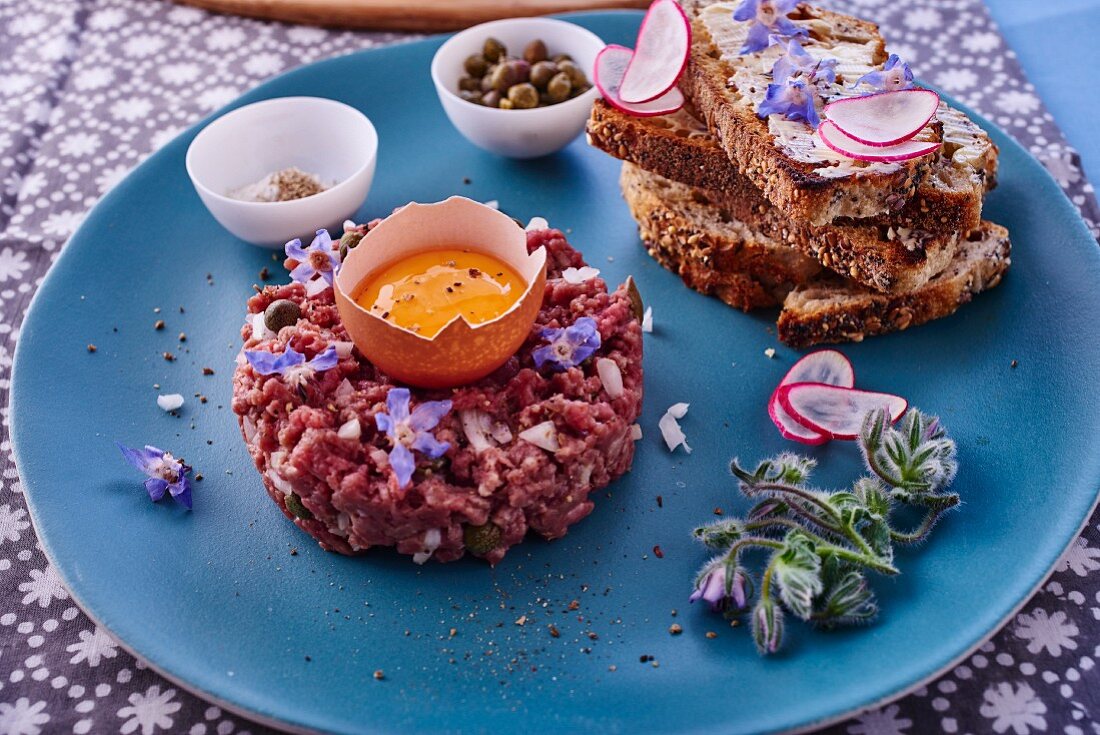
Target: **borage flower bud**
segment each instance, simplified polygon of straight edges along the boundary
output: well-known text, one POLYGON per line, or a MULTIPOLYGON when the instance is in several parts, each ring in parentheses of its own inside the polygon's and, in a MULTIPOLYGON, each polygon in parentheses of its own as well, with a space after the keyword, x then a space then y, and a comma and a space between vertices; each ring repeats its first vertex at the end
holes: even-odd
POLYGON ((752 628, 755 643, 760 654, 769 654, 777 651, 781 642, 783 630, 783 614, 781 609, 775 604, 771 598, 762 597, 757 604, 753 612, 752 628))

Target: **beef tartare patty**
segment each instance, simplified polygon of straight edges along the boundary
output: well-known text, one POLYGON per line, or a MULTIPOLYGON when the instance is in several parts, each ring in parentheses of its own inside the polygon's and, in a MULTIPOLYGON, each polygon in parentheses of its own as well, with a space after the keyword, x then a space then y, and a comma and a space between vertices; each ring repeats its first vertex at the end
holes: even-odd
POLYGON ((333 345, 340 359, 334 368, 317 372, 307 380, 289 380, 281 374, 260 375, 242 355, 235 373, 233 403, 247 445, 270 496, 284 513, 326 549, 350 555, 377 546, 392 546, 422 562, 431 556, 440 561, 453 561, 468 552, 495 563, 530 530, 552 540, 593 510, 590 495, 630 469, 634 451, 632 426, 640 413, 642 394, 642 332, 625 285, 611 294, 599 276, 575 284, 562 279, 564 269, 584 267, 583 259, 556 229, 528 233, 528 251, 547 247, 547 280, 542 308, 524 345, 503 367, 475 384, 447 390, 411 389, 411 408, 425 401, 451 400, 452 408, 430 432, 450 447, 438 460, 417 453, 412 481, 402 488, 389 464, 390 438, 377 428, 375 416, 386 411, 387 396, 394 383, 357 353, 342 325, 331 288, 309 297, 301 284, 267 287, 248 301, 249 317, 242 331, 244 349, 282 353, 289 347, 311 359, 333 345), (544 344, 543 329, 568 327, 584 316, 596 321, 601 347, 579 365, 559 372, 537 367, 531 353, 544 344), (276 299, 290 299, 301 308, 298 322, 274 333, 264 327, 262 313, 276 299), (604 387, 596 362, 603 357, 613 361, 621 373, 622 386, 604 387), (519 436, 523 431, 552 421, 552 429, 536 444, 519 436))

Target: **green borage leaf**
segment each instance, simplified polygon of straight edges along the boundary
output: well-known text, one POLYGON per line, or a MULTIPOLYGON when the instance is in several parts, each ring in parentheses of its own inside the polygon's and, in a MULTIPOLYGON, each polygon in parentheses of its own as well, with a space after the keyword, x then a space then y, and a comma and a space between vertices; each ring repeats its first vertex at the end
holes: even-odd
POLYGON ((807 486, 817 462, 789 452, 762 461, 750 470, 734 459, 730 468, 743 494, 758 501, 742 519, 726 518, 695 529, 694 536, 710 549, 718 552, 697 579, 694 599, 705 599, 730 618, 745 613, 754 588, 760 591, 751 610, 751 627, 758 650, 763 654, 774 653, 781 644, 785 612, 821 627, 869 623, 880 613, 867 577, 868 571, 891 575, 899 573, 893 564, 895 544, 924 541, 940 517, 959 504, 958 494, 946 492, 957 473, 956 447, 936 418, 913 408, 894 426, 885 411, 871 411, 864 419, 858 442, 869 475, 857 479, 849 490, 826 491, 807 486), (913 505, 926 511, 922 522, 910 532, 897 529, 891 525, 891 511, 899 505, 913 505), (769 551, 758 586, 743 561, 743 553, 755 547, 769 551), (720 568, 723 587, 713 585, 720 568))

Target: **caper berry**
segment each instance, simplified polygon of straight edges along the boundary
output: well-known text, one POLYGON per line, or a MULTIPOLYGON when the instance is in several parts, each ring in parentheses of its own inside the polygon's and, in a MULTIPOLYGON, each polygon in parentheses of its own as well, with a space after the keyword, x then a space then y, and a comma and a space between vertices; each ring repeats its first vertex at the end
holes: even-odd
POLYGON ((481 76, 466 76, 461 78, 460 79, 458 85, 460 91, 480 91, 481 87, 481 76))
POLYGON ((506 97, 501 98, 498 105, 500 109, 514 109, 514 105, 510 99, 506 97))
POLYGON ((563 71, 556 74, 548 83, 546 91, 549 101, 553 104, 562 102, 568 99, 572 89, 572 84, 567 73, 563 71))
POLYGON ((499 107, 502 99, 499 91, 491 90, 482 95, 481 104, 488 107, 499 107))
POLYGON ((485 74, 489 66, 489 62, 487 58, 481 54, 473 54, 466 58, 464 65, 465 72, 473 77, 480 77, 485 74))
POLYGON ((476 104, 481 104, 482 96, 481 92, 477 91, 466 91, 464 90, 459 92, 459 96, 464 100, 476 104))
POLYGON ((536 107, 539 101, 538 91, 531 83, 523 83, 512 86, 508 91, 508 99, 516 109, 528 109, 536 107))
POLYGON ((295 493, 288 493, 284 499, 285 507, 296 517, 305 520, 311 520, 314 516, 302 503, 300 498, 295 493))
POLYGON ((540 89, 545 89, 550 80, 558 71, 557 65, 550 61, 543 60, 536 63, 531 67, 529 79, 531 83, 540 89))
POLYGON ((523 53, 523 57, 528 63, 533 64, 547 59, 548 55, 547 48, 544 42, 540 39, 536 39, 527 44, 523 53))
POLYGON ((472 554, 479 555, 487 554, 499 546, 503 537, 502 529, 494 523, 488 522, 481 526, 466 525, 463 530, 463 538, 465 546, 472 554))
POLYGON ((493 71, 491 81, 492 88, 504 94, 514 85, 527 82, 530 72, 530 65, 525 61, 516 59, 506 61, 497 66, 493 71))
POLYGON ((340 242, 342 248, 353 249, 356 247, 365 235, 365 232, 361 231, 361 228, 356 228, 343 233, 340 242))
POLYGON ((276 333, 285 326, 292 326, 296 324, 301 315, 301 310, 297 303, 286 299, 280 299, 271 303, 264 312, 264 322, 268 329, 276 333))
POLYGON ((503 59, 507 54, 506 46, 497 39, 490 37, 484 42, 482 54, 484 58, 491 62, 497 62, 503 59))
POLYGON ((625 285, 626 291, 631 304, 631 310, 637 320, 641 321, 644 316, 644 304, 640 292, 632 275, 626 278, 625 285))
POLYGON ((494 66, 489 69, 484 77, 479 80, 479 87, 483 94, 492 90, 492 75, 496 67, 494 66))
POLYGON ((579 88, 588 84, 588 80, 584 72, 572 61, 567 60, 558 63, 559 71, 566 73, 569 77, 571 83, 574 88, 579 88))
POLYGON ((557 65, 564 61, 568 61, 572 62, 574 58, 567 54, 558 54, 552 57, 552 59, 557 65))

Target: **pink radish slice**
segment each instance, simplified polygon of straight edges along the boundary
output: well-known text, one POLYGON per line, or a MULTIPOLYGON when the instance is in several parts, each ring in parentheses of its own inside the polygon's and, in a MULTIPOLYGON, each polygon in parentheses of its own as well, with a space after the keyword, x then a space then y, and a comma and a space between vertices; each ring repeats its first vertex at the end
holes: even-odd
POLYGON ((644 117, 668 114, 681 108, 684 103, 684 97, 677 87, 673 87, 656 99, 647 102, 635 104, 624 102, 619 96, 620 85, 634 52, 626 47, 612 44, 607 46, 599 52, 596 58, 594 80, 598 90, 607 102, 618 109, 628 114, 644 117))
POLYGON ((834 439, 856 439, 867 412, 878 409, 887 409, 893 422, 898 420, 909 406, 904 398, 890 394, 812 383, 794 383, 779 388, 777 394, 778 402, 796 422, 805 427, 834 439))
POLYGON ((786 439, 809 445, 819 445, 828 442, 830 437, 800 425, 787 413, 778 400, 778 393, 774 391, 768 404, 768 412, 769 416, 778 429, 781 436, 786 439))
POLYGON ((875 162, 894 162, 908 160, 932 153, 940 148, 941 143, 909 140, 890 146, 872 146, 866 145, 846 135, 831 120, 825 120, 820 125, 817 132, 821 140, 827 147, 840 154, 854 159, 875 162))
POLYGON ((940 99, 936 93, 927 89, 913 88, 837 100, 824 107, 824 117, 833 122, 840 131, 850 138, 865 145, 878 148, 892 146, 909 140, 922 130, 936 112, 940 99))
POLYGON ((654 0, 642 22, 637 39, 634 54, 626 69, 619 92, 619 97, 628 104, 636 104, 655 100, 670 90, 676 83, 687 64, 691 40, 691 27, 688 18, 675 0, 654 0))
POLYGON ((810 445, 822 444, 828 441, 827 436, 803 426, 790 416, 779 402, 777 395, 779 387, 795 383, 818 383, 848 388, 854 387, 855 381, 854 369, 851 363, 843 354, 836 350, 827 349, 813 352, 800 359, 790 368, 769 399, 768 408, 769 416, 784 438, 810 445))

